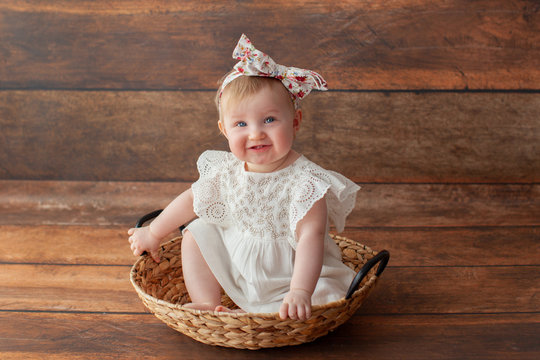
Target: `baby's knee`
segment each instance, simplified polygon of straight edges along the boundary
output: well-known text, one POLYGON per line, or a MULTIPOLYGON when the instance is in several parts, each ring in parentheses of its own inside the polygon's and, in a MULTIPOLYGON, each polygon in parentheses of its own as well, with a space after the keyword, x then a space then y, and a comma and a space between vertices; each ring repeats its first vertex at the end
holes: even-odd
POLYGON ((189 253, 196 251, 196 252, 200 252, 199 248, 194 237, 190 231, 188 230, 184 230, 182 238, 182 243, 181 248, 182 246, 182 252, 191 252, 189 253))
POLYGON ((182 236, 182 241, 187 240, 185 239, 193 240, 193 236, 189 230, 185 229, 184 231, 183 229, 182 236))

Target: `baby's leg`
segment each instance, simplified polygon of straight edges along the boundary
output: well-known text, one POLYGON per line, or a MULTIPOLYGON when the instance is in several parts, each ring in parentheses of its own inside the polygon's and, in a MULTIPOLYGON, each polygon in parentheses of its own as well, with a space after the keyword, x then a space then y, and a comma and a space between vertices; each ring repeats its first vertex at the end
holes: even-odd
POLYGON ((182 258, 182 265, 185 285, 191 298, 192 303, 185 305, 186 307, 201 310, 209 310, 213 311, 217 306, 221 304, 221 287, 211 271, 202 254, 192 234, 188 230, 184 230, 181 250, 182 258))

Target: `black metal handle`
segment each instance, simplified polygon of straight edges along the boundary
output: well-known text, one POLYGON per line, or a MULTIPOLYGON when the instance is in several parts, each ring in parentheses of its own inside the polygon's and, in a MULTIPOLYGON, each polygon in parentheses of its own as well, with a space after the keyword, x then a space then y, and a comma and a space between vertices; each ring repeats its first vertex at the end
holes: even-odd
POLYGON ((376 264, 380 262, 380 263, 377 269, 376 276, 380 276, 386 267, 388 263, 390 257, 390 253, 386 250, 382 250, 376 255, 366 263, 364 265, 357 274, 353 280, 350 286, 346 295, 345 299, 350 299, 359 286, 362 281, 369 272, 376 264))
POLYGON ((145 222, 146 222, 155 218, 160 215, 163 210, 164 209, 158 209, 160 210, 156 210, 143 216, 138 220, 135 226, 137 228, 139 228, 143 226, 145 222))
MULTIPOLYGON (((135 227, 138 228, 142 227, 144 224, 146 222, 155 218, 161 214, 163 210, 164 209, 159 209, 146 214, 139 219, 136 224, 135 227)), ((185 227, 185 225, 181 225, 179 228, 179 231, 182 232, 185 227)))

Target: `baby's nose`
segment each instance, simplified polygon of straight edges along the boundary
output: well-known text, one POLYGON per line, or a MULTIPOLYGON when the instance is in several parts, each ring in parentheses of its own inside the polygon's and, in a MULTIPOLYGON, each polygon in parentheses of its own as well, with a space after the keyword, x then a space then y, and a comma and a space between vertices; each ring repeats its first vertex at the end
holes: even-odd
POLYGON ((261 139, 265 137, 265 134, 260 127, 253 127, 250 129, 249 138, 252 140, 256 140, 261 139))

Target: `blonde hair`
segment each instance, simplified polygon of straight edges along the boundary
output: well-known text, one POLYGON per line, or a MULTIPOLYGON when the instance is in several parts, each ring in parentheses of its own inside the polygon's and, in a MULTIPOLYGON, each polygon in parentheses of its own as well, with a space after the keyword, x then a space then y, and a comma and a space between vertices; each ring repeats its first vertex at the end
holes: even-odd
POLYGON ((290 100, 291 110, 294 114, 295 108, 294 103, 290 95, 289 91, 285 88, 280 80, 271 77, 251 76, 241 76, 230 82, 222 91, 221 86, 222 81, 227 77, 228 73, 222 79, 215 98, 215 103, 219 113, 220 121, 222 121, 222 115, 221 106, 225 104, 222 100, 224 94, 226 93, 225 105, 228 106, 238 104, 243 99, 255 94, 263 88, 267 86, 272 87, 281 88, 290 100))

